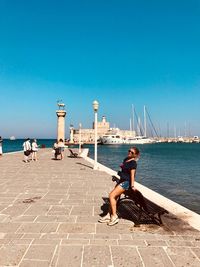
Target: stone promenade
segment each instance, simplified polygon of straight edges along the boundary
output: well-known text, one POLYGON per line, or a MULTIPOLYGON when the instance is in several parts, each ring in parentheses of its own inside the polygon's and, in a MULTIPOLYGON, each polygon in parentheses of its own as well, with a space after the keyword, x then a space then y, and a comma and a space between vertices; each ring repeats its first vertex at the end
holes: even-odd
POLYGON ((120 220, 119 224, 111 227, 98 223, 99 216, 102 212, 101 207, 103 203, 102 197, 106 197, 114 185, 110 175, 99 171, 94 171, 89 163, 83 159, 66 158, 62 161, 51 160, 51 149, 39 150, 39 162, 22 163, 23 153, 5 155, 0 160, 0 266, 41 267, 51 266, 56 267, 89 267, 93 266, 106 267, 155 267, 187 266, 200 267, 200 232, 170 215, 164 215, 164 226, 144 225, 136 228, 131 221, 120 220))

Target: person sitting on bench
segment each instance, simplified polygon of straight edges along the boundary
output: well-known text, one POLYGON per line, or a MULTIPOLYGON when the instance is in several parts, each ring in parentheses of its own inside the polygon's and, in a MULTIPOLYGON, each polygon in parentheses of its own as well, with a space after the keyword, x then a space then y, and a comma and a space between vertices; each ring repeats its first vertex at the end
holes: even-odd
POLYGON ((54 158, 56 161, 58 158, 58 156, 61 156, 61 147, 58 146, 58 143, 60 142, 56 141, 53 146, 54 158))
POLYGON ((74 153, 72 149, 69 149, 70 155, 70 157, 76 158, 79 157, 79 154, 75 152, 74 153))
POLYGON ((119 220, 117 213, 117 201, 120 195, 130 188, 134 191, 136 191, 136 189, 134 186, 135 177, 136 173, 137 163, 136 161, 139 159, 140 153, 137 147, 131 147, 128 151, 128 155, 120 166, 122 170, 122 171, 119 172, 120 178, 119 182, 115 188, 110 192, 109 196, 110 204, 109 213, 105 216, 100 219, 99 220, 100 223, 106 223, 110 226, 117 224, 119 220))

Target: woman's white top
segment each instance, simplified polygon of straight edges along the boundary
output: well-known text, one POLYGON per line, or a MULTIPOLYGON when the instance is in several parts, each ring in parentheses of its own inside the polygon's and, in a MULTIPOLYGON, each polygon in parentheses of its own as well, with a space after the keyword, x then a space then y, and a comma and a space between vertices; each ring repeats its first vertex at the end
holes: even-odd
POLYGON ((32 150, 34 151, 38 151, 38 146, 36 142, 33 142, 32 145, 32 150))

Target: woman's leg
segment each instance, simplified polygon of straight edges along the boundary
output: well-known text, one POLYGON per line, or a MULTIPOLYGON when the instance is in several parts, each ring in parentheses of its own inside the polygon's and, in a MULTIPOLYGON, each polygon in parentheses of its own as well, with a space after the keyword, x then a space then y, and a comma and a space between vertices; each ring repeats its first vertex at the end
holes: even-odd
POLYGON ((125 193, 125 189, 123 188, 119 185, 118 185, 110 192, 109 196, 111 211, 111 216, 115 216, 117 215, 116 210, 117 203, 117 199, 124 191, 125 193))
POLYGON ((34 151, 32 155, 34 155, 31 157, 33 158, 31 159, 36 161, 37 159, 37 154, 36 153, 38 152, 34 151))

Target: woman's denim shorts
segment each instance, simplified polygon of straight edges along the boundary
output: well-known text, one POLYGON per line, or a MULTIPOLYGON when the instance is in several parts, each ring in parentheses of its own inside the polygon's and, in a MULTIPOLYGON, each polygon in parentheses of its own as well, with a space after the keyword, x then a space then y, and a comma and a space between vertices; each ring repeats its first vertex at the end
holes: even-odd
POLYGON ((130 186, 130 182, 129 181, 125 181, 119 184, 124 190, 128 190, 130 186))

